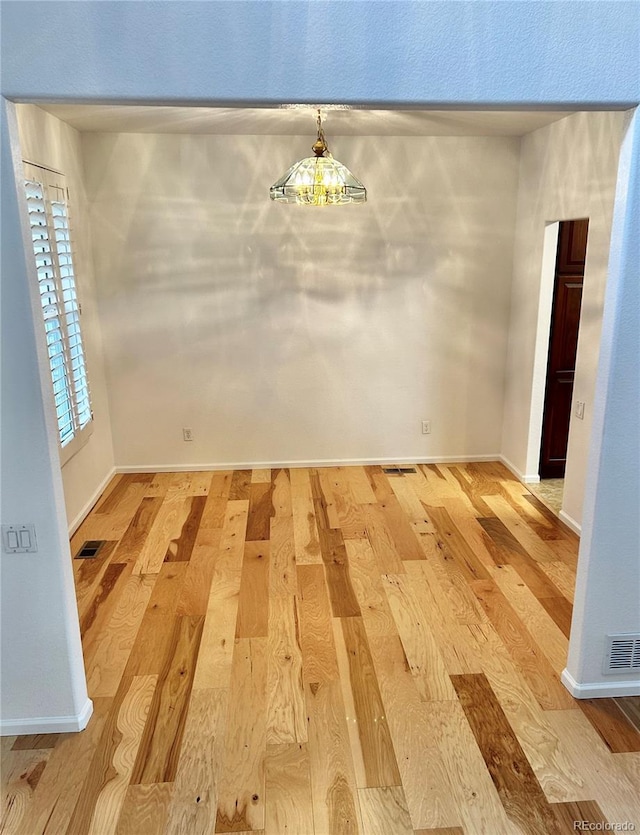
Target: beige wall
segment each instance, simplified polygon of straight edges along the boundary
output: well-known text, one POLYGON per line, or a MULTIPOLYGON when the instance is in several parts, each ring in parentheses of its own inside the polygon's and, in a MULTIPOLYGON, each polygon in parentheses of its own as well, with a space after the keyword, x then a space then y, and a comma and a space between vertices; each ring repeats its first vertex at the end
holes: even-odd
POLYGON ((94 417, 94 428, 89 440, 62 468, 67 516, 70 526, 79 521, 107 476, 113 471, 114 463, 110 420, 102 351, 101 330, 97 309, 90 236, 83 176, 79 132, 34 105, 18 105, 17 110, 22 156, 28 161, 55 169, 65 174, 69 190, 77 285, 82 307, 82 328, 94 417))
POLYGON ((500 448, 519 140, 505 137, 371 138, 335 137, 331 151, 365 181, 370 199, 366 205, 315 210, 271 203, 267 189, 295 159, 309 153, 310 137, 84 134, 82 139, 106 357, 116 460, 119 466, 140 467, 331 461, 496 456, 500 448), (192 427, 195 441, 184 444, 181 427, 192 427), (421 420, 432 420, 432 435, 421 434, 421 420))
POLYGON ((559 220, 589 217, 589 231, 576 371, 573 398, 586 403, 584 420, 571 419, 563 508, 564 514, 579 525, 581 520, 597 366, 618 159, 625 114, 619 113, 579 113, 527 135, 522 139, 514 261, 505 410, 502 448, 505 456, 524 476, 537 476, 548 337, 546 327, 538 334, 539 313, 550 309, 550 287, 540 290, 545 224, 559 220))

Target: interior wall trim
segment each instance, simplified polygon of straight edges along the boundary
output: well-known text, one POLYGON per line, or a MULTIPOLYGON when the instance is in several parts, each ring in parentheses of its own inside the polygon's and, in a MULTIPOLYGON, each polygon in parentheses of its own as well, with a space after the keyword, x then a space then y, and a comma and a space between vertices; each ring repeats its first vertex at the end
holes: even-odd
POLYGON ((79 512, 68 524, 68 532, 70 538, 75 533, 98 500, 112 478, 118 472, 115 467, 112 467, 79 512))
POLYGON ((612 697, 640 696, 640 679, 604 682, 578 683, 566 669, 562 672, 561 681, 574 698, 581 699, 612 697))
POLYGON ((579 536, 581 535, 582 528, 581 524, 580 524, 563 510, 560 510, 559 514, 559 518, 575 533, 579 536))
POLYGON ((79 714, 68 716, 60 716, 14 719, 0 719, 0 736, 9 736, 56 733, 78 732, 85 729, 93 712, 93 702, 88 698, 79 714))
POLYGON ((442 456, 417 457, 413 455, 381 458, 339 459, 319 459, 284 461, 213 462, 209 463, 141 465, 115 466, 115 473, 181 472, 215 470, 260 469, 311 467, 366 466, 397 464, 407 462, 416 463, 436 464, 440 463, 487 462, 502 460, 498 454, 480 455, 442 456))
POLYGON ((523 484, 540 483, 540 478, 539 474, 524 474, 507 458, 503 455, 499 455, 498 458, 523 484))

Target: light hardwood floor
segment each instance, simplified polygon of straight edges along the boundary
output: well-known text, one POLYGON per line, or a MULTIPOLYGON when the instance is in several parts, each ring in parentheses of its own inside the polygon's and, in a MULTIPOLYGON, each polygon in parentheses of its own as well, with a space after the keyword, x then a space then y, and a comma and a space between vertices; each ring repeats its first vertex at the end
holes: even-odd
POLYGON ((88 681, 95 712, 84 733, 2 739, 3 835, 208 835, 219 832, 314 835, 557 835, 576 832, 573 821, 633 823, 640 832, 640 698, 575 702, 558 680, 566 658, 577 550, 577 538, 499 464, 418 465, 412 473, 387 475, 377 467, 117 475, 71 541, 74 556, 86 540, 107 540, 97 559, 73 559, 88 681))

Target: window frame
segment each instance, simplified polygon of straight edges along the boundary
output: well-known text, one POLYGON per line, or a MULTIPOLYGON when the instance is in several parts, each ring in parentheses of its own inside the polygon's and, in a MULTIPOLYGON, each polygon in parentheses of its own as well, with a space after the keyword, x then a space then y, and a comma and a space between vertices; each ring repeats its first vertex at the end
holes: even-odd
MULTIPOLYGON (((82 354, 87 394, 89 402, 90 418, 84 426, 79 426, 79 399, 72 371, 69 370, 71 362, 71 349, 67 318, 63 307, 59 307, 59 320, 62 340, 66 382, 69 393, 73 424, 73 436, 63 444, 61 438, 57 412, 56 417, 57 436, 61 467, 63 466, 87 443, 93 432, 94 424, 94 415, 92 406, 87 354, 82 323, 82 310, 81 293, 77 272, 77 250, 74 244, 69 191, 64 173, 29 160, 23 160, 24 181, 23 186, 26 201, 26 184, 30 182, 39 184, 42 188, 45 210, 45 216, 48 242, 51 248, 52 272, 52 282, 55 288, 56 302, 58 306, 63 304, 64 293, 58 251, 56 244, 54 217, 51 207, 54 190, 61 192, 65 208, 69 242, 71 270, 78 311, 78 325, 80 346, 82 354)), ((52 369, 50 367, 50 379, 53 393, 54 382, 52 369)), ((41 322, 45 327, 45 319, 42 315, 41 322)), ((32 248, 32 255, 35 261, 35 253, 32 248)))

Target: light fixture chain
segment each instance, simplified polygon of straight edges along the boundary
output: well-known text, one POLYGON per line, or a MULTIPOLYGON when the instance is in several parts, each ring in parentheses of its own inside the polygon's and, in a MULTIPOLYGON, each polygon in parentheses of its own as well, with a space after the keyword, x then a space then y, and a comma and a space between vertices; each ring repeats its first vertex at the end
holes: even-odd
POLYGON ((318 141, 323 145, 326 152, 330 153, 328 147, 322 123, 321 111, 322 110, 318 109, 317 122, 317 133, 318 141))

